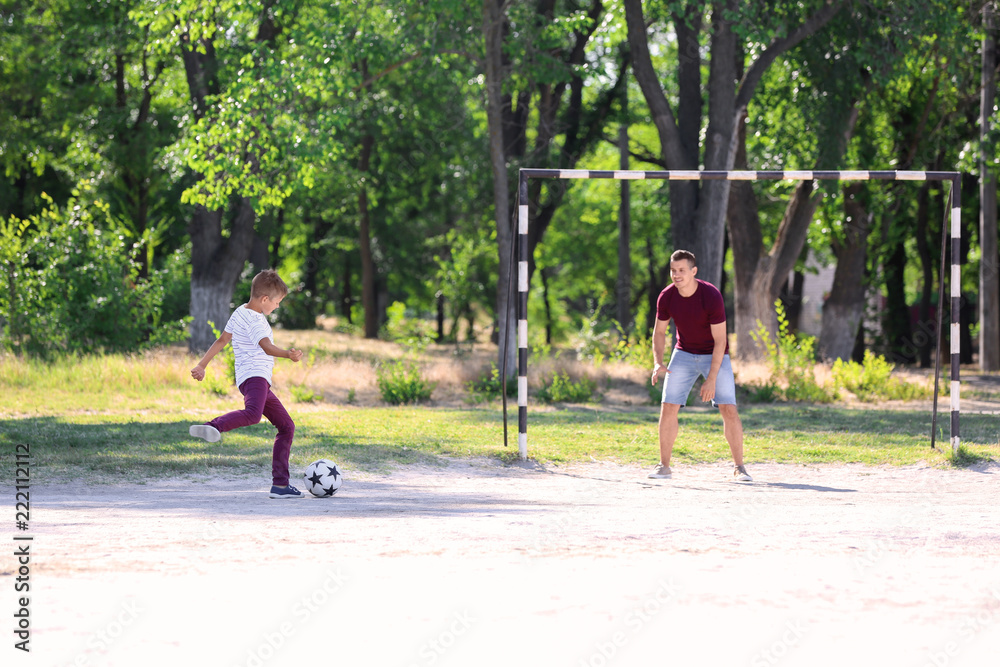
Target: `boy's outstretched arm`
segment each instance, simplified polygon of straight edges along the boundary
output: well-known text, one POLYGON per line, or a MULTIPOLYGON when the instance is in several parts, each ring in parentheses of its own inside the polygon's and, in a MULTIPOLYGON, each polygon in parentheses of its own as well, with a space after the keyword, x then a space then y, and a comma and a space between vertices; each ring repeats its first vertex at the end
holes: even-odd
POLYGON ((267 337, 261 339, 258 343, 265 353, 271 356, 276 357, 288 358, 294 362, 298 362, 302 358, 303 354, 301 350, 293 349, 285 350, 274 345, 267 337))
POLYGON ((232 334, 228 332, 223 332, 204 355, 197 365, 191 369, 191 374, 193 378, 199 381, 203 380, 205 376, 205 369, 210 361, 231 341, 232 334))

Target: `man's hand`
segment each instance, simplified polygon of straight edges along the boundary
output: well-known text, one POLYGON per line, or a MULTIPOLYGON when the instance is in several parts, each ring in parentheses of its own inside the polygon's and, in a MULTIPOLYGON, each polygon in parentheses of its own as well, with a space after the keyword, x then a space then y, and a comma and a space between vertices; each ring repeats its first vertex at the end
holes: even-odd
POLYGON ((288 352, 288 357, 291 361, 296 362, 300 361, 303 355, 303 351, 296 349, 289 349, 288 352))
POLYGON ((200 381, 204 380, 205 374, 205 370, 202 366, 198 365, 191 369, 191 375, 195 380, 200 381))
POLYGON ((666 366, 656 363, 654 367, 651 378, 651 385, 655 386, 660 379, 665 376, 669 372, 666 366))
POLYGON ((707 402, 714 399, 716 389, 716 379, 712 378, 710 379, 706 378, 702 385, 700 392, 700 395, 703 402, 707 402))

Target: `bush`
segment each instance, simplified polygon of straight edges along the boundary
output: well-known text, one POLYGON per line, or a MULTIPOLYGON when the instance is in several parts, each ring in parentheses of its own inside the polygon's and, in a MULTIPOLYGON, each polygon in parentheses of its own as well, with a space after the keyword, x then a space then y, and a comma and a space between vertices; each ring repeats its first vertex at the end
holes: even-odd
POLYGON ((909 400, 931 397, 932 389, 891 377, 894 366, 883 357, 866 349, 862 364, 852 361, 835 360, 832 370, 835 385, 853 393, 860 401, 871 402, 879 399, 888 400, 909 400))
POLYGON ((394 302, 386 310, 387 320, 380 331, 380 337, 386 340, 397 342, 416 352, 422 352, 433 339, 427 329, 426 324, 418 319, 407 319, 405 315, 406 308, 402 302, 394 302))
POLYGON ((781 399, 782 393, 780 387, 771 380, 760 383, 749 383, 742 385, 742 389, 746 392, 746 401, 752 403, 770 403, 781 399))
POLYGON ((317 393, 303 385, 290 384, 289 389, 294 401, 300 403, 313 403, 321 399, 322 395, 317 393))
MULTIPOLYGON (((500 372, 495 363, 491 363, 490 370, 466 385, 469 392, 475 402, 481 402, 495 400, 501 398, 501 387, 500 372)), ((505 383, 507 397, 517 397, 517 377, 508 377, 505 383)))
POLYGON ((393 405, 416 403, 429 399, 434 388, 434 384, 428 382, 423 379, 415 363, 411 362, 395 362, 382 365, 377 372, 377 384, 383 401, 393 405))
POLYGON ((655 385, 649 382, 648 379, 644 383, 647 389, 650 401, 653 405, 660 405, 662 401, 663 386, 665 381, 665 377, 659 380, 655 385))
POLYGON ((651 337, 639 337, 634 341, 630 341, 626 336, 622 335, 612 351, 613 357, 617 360, 639 368, 652 370, 653 362, 653 354, 651 337))
POLYGON ((765 326, 758 320, 757 330, 750 333, 756 343, 764 348, 767 361, 771 371, 767 392, 772 393, 780 387, 784 400, 825 403, 830 402, 836 398, 835 394, 816 382, 813 370, 815 359, 814 351, 816 339, 810 336, 797 336, 789 331, 789 327, 781 301, 775 301, 779 330, 776 340, 772 340, 765 326))
POLYGON ((130 243, 128 229, 110 214, 108 206, 100 201, 86 202, 76 198, 60 209, 50 201, 47 210, 25 221, 14 218, 0 222, 0 326, 0 346, 17 353, 44 358, 79 352, 130 352, 183 340, 187 336, 185 319, 164 320, 164 305, 171 295, 167 288, 176 267, 149 272, 149 277, 140 281, 137 257, 143 250, 142 243, 130 243))
POLYGON ((575 383, 564 370, 562 373, 556 373, 551 380, 542 387, 537 394, 538 398, 548 403, 563 402, 588 402, 593 400, 593 396, 597 386, 597 382, 584 377, 575 383))

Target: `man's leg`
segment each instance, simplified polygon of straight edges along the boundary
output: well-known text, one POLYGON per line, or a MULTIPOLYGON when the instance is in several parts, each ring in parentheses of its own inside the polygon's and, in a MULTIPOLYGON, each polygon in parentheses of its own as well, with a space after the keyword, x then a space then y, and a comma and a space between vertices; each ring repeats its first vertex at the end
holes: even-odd
POLYGON ((678 414, 681 406, 677 404, 667 403, 661 403, 658 433, 660 452, 660 465, 669 467, 673 447, 678 434, 678 414))
POLYGON ((724 422, 724 435, 730 447, 735 465, 740 469, 743 465, 743 430, 741 421, 737 411, 736 398, 735 377, 732 369, 730 357, 727 353, 724 357, 717 376, 716 385, 716 395, 713 401, 718 407, 724 422))
POLYGON ((743 459, 743 430, 741 420, 738 414, 737 406, 732 404, 720 404, 718 407, 724 422, 724 435, 730 447, 734 462, 736 466, 742 466, 744 462, 743 459))
POLYGON ((650 477, 670 477, 669 467, 673 446, 678 434, 678 414, 681 406, 686 403, 690 391, 698 375, 695 355, 679 350, 674 350, 668 366, 668 372, 665 377, 661 401, 661 409, 658 430, 658 436, 660 451, 660 464, 650 477))

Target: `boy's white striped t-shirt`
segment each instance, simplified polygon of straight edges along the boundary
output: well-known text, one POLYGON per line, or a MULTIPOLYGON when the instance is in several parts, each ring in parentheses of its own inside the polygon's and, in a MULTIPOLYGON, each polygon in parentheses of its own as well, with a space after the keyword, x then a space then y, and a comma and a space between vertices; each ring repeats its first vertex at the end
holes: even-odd
POLYGON ((233 312, 224 330, 232 335, 231 343, 234 349, 236 384, 238 388, 247 379, 253 377, 261 377, 271 384, 274 359, 260 347, 259 340, 267 338, 273 343, 273 332, 265 316, 261 313, 246 308, 244 304, 233 312))

